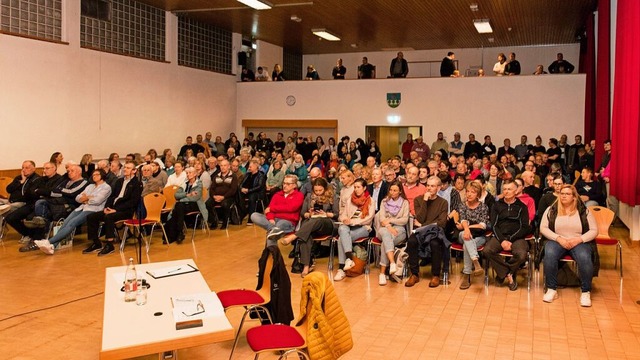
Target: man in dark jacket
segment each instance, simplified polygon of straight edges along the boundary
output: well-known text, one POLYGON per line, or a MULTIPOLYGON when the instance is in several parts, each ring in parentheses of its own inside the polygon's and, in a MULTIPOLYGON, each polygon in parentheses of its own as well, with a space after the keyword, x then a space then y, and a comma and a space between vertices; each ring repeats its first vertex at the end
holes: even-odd
POLYGON ((36 201, 49 195, 58 185, 63 179, 62 175, 57 174, 57 168, 54 163, 48 162, 43 165, 43 172, 44 176, 35 178, 28 190, 24 195, 25 205, 14 210, 6 216, 7 223, 13 227, 18 233, 22 235, 20 242, 26 244, 33 240, 30 236, 30 230, 23 224, 23 220, 25 219, 33 212, 36 201))
POLYGON ((220 210, 221 229, 226 229, 228 220, 230 214, 231 208, 235 202, 238 188, 238 180, 234 173, 230 169, 230 164, 228 160, 225 159, 219 162, 220 170, 212 179, 210 190, 210 198, 206 201, 206 205, 209 212, 209 216, 210 228, 214 229, 218 226, 215 222, 217 213, 215 211, 218 206, 220 210))
POLYGON ((87 238, 93 243, 83 251, 83 254, 88 254, 99 250, 98 256, 106 255, 115 252, 114 243, 116 236, 115 222, 132 218, 140 200, 142 190, 142 186, 136 175, 135 163, 131 162, 127 162, 124 166, 124 177, 117 180, 111 194, 107 200, 104 210, 93 213, 87 217, 87 238), (100 222, 104 222, 105 241, 104 246, 99 239, 99 231, 100 222))
POLYGON ((378 212, 380 208, 382 200, 387 196, 389 184, 383 180, 383 176, 381 168, 374 168, 372 171, 372 184, 367 185, 367 190, 370 195, 373 198, 371 199, 376 201, 376 212, 378 212))
POLYGON ((7 185, 6 190, 9 195, 9 199, 0 199, 0 215, 5 215, 25 205, 29 202, 31 194, 34 189, 34 185, 39 176, 35 171, 35 164, 32 160, 23 161, 21 172, 21 174, 15 177, 13 181, 7 185))
POLYGON ((447 56, 442 59, 440 70, 441 77, 451 77, 456 69, 455 67, 455 63, 454 62, 455 56, 454 52, 448 52, 447 56))
POLYGON ((517 288, 516 274, 521 265, 526 261, 529 248, 528 243, 524 238, 532 232, 529 223, 528 211, 526 205, 516 198, 516 194, 517 186, 513 180, 504 180, 502 186, 502 193, 504 197, 498 201, 492 206, 490 217, 494 235, 486 244, 483 253, 489 260, 496 273, 496 283, 499 287, 507 278, 509 285, 509 289, 514 292, 517 288), (504 257, 499 254, 503 251, 511 251, 512 256, 508 262, 504 257))
POLYGON ((396 58, 392 59, 390 66, 390 77, 395 78, 405 78, 407 75, 409 70, 407 61, 403 58, 403 52, 398 52, 396 58))
MULTIPOLYGON (((65 181, 59 182, 56 188, 48 194, 44 194, 43 198, 36 201, 33 213, 28 216, 29 220, 22 221, 26 227, 30 229, 28 235, 33 239, 41 239, 45 238, 45 233, 49 228, 49 222, 64 218, 80 204, 76 201, 76 197, 83 191, 88 184, 87 180, 82 177, 82 169, 77 165, 68 165, 66 177, 65 181)), ((37 250, 35 243, 31 242, 27 246, 20 248, 21 252, 37 250)))
POLYGON ((246 203, 246 213, 250 216, 247 225, 252 225, 251 216, 256 210, 258 201, 264 202, 266 187, 266 178, 265 174, 259 171, 260 167, 259 163, 255 160, 251 160, 248 166, 248 170, 242 183, 240 190, 242 200, 246 203))

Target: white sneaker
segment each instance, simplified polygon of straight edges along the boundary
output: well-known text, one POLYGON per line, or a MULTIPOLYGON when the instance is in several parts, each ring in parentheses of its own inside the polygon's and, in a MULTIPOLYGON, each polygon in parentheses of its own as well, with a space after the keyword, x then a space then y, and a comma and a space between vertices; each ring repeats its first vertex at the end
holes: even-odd
POLYGON ((54 253, 54 247, 49 241, 49 240, 44 239, 46 240, 35 240, 34 243, 38 246, 40 250, 46 254, 51 255, 55 254, 54 253))
POLYGON ((339 269, 336 273, 333 279, 335 281, 339 281, 343 280, 346 276, 346 275, 344 271, 345 270, 339 269))
POLYGON ((354 261, 350 259, 346 259, 345 261, 344 268, 345 271, 350 269, 354 267, 355 265, 354 261))
POLYGON ((387 278, 385 274, 380 274, 379 277, 379 285, 381 286, 385 286, 387 283, 387 278))
POLYGON ((591 304, 590 292, 582 292, 581 294, 580 301, 580 305, 583 307, 591 307, 592 303, 591 304))
POLYGON ((32 239, 28 236, 22 236, 22 237, 19 241, 20 244, 28 244, 32 239))
POLYGON ((389 267, 389 274, 395 274, 397 271, 397 265, 395 263, 391 263, 389 267))
POLYGON ((547 290, 543 297, 543 301, 547 303, 551 303, 556 299, 559 297, 557 291, 552 289, 547 289, 547 290))

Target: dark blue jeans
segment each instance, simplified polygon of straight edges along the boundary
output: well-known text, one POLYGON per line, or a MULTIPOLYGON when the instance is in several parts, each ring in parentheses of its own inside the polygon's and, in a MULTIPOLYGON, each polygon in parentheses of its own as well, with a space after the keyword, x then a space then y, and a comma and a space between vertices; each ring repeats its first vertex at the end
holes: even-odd
POLYGON ((570 250, 566 250, 555 241, 548 240, 545 244, 545 251, 543 260, 544 264, 545 283, 548 289, 557 290, 557 276, 559 264, 559 260, 565 255, 570 254, 577 264, 579 277, 581 282, 581 288, 582 292, 586 292, 591 291, 593 272, 592 251, 590 245, 586 243, 581 243, 570 250))

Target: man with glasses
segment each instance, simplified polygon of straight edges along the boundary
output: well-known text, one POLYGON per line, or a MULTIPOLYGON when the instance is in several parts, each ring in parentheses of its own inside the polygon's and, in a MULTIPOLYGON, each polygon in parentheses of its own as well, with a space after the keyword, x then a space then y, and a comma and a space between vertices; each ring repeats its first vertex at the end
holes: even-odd
POLYGON ((509 290, 513 291, 517 290, 516 274, 518 269, 527 259, 526 255, 529 250, 529 245, 525 238, 531 231, 527 206, 516 198, 517 186, 513 180, 504 180, 502 186, 502 193, 504 197, 495 203, 491 208, 490 217, 494 236, 489 239, 483 251, 483 255, 487 257, 496 272, 496 285, 500 286, 507 278, 509 290), (508 260, 499 254, 503 251, 511 251, 513 256, 508 260))
POLYGON ((99 251, 98 256, 103 256, 113 253, 115 250, 113 243, 116 237, 115 232, 116 232, 115 223, 119 221, 128 219, 132 217, 137 207, 141 197, 142 187, 139 180, 135 175, 136 171, 134 162, 127 162, 124 166, 124 177, 117 180, 103 210, 91 214, 87 216, 87 239, 93 243, 84 250, 82 254, 87 254, 99 251), (104 222, 105 241, 104 246, 99 239, 100 234, 98 232, 100 222, 104 222))
POLYGON ((267 246, 276 245, 278 240, 285 234, 292 233, 299 220, 301 210, 304 198, 297 188, 298 177, 292 174, 289 174, 284 177, 283 186, 283 190, 276 192, 272 198, 268 207, 264 210, 264 214, 257 212, 252 213, 250 217, 254 224, 267 230, 267 246))
POLYGON ((551 174, 552 178, 552 185, 553 191, 545 193, 538 204, 537 210, 538 216, 538 224, 542 215, 546 210, 550 206, 559 198, 560 191, 565 183, 562 175, 558 173, 553 173, 555 174, 551 174))

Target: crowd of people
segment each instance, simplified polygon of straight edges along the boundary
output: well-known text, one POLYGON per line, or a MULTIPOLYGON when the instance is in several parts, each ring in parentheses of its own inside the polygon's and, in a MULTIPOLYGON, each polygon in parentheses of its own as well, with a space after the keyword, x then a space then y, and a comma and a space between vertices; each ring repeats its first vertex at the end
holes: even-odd
POLYGON ((212 229, 224 229, 231 223, 239 224, 247 217, 246 225, 256 225, 266 229, 266 245, 298 243, 303 276, 313 270, 313 244, 318 237, 333 236, 337 237, 338 267, 333 279, 339 282, 369 259, 354 245, 364 238, 375 236, 381 240, 379 285, 399 280, 402 265, 395 255, 396 248, 406 244, 409 272, 405 287, 415 286, 420 280, 420 266, 431 263, 430 287, 439 287, 442 273, 447 271, 449 247, 452 243, 462 243, 464 264, 461 290, 472 286, 474 276, 484 274, 479 257, 485 255, 496 272, 495 283, 515 291, 518 286, 516 274, 526 260, 530 245, 526 237, 539 232, 546 241, 544 264, 547 292, 543 300, 551 303, 557 296, 557 259, 569 253, 577 260, 582 286, 581 306, 590 306, 591 279, 597 271, 597 249, 593 244, 597 228, 587 206, 604 204, 615 207, 615 199, 606 195, 612 142, 604 142, 605 154, 599 167, 594 168, 594 141, 584 144, 579 134, 569 146, 566 135, 549 139, 545 148, 539 135, 531 145, 523 134, 518 145, 512 148, 510 139, 504 139, 503 146, 496 147, 488 134, 480 144, 471 133, 465 143, 457 131, 449 143, 441 131, 429 147, 421 135, 414 140, 410 133, 398 154, 381 154, 376 142, 344 136, 341 140, 303 137, 294 130, 290 136, 278 133, 274 142, 263 131, 255 138, 251 132, 241 143, 233 132, 225 141, 209 132, 204 136, 188 137, 175 157, 171 149, 165 149, 160 157, 154 148, 144 154, 128 153, 123 161, 117 153, 94 163, 87 153, 79 164, 64 161, 63 155, 56 152, 43 166, 43 175, 36 174, 36 165, 31 159, 23 162, 21 172, 6 189, 10 195, 0 207, 2 217, 22 236, 20 252, 39 250, 53 255, 58 244, 85 222, 90 244, 82 253, 103 256, 114 252, 118 221, 137 215, 144 217, 145 210, 140 198, 174 186, 176 204, 167 217, 165 242, 181 242, 184 238, 183 223, 186 212, 199 211, 212 229), (64 218, 64 224, 52 238, 47 236, 50 223, 64 218), (511 251, 511 258, 501 256, 502 251, 511 251))
MULTIPOLYGON (((497 55, 497 61, 492 69, 495 76, 512 76, 521 74, 521 67, 520 63, 516 58, 516 53, 510 52, 508 58, 503 52, 497 55)), ((250 69, 243 67, 240 80, 244 82, 254 81, 285 81, 282 72, 282 67, 277 63, 270 78, 267 71, 260 67, 257 68, 257 74, 250 69)), ((533 75, 572 73, 575 69, 574 65, 564 59, 563 53, 558 53, 556 59, 547 67, 548 73, 545 69, 543 65, 537 65, 533 75)), ((409 64, 400 50, 395 58, 391 59, 388 78, 406 78, 409 72, 409 64)), ((440 77, 462 77, 462 75, 457 67, 455 53, 450 51, 441 61, 440 72, 440 77)), ((362 57, 362 63, 357 68, 357 79, 371 79, 376 78, 376 66, 369 63, 367 57, 362 57)), ((343 65, 343 61, 340 57, 331 71, 332 78, 338 80, 345 79, 347 68, 343 65)), ((313 65, 308 65, 304 78, 306 80, 321 80, 318 72, 313 65)), ((481 68, 477 70, 477 76, 484 77, 486 72, 481 68)))

